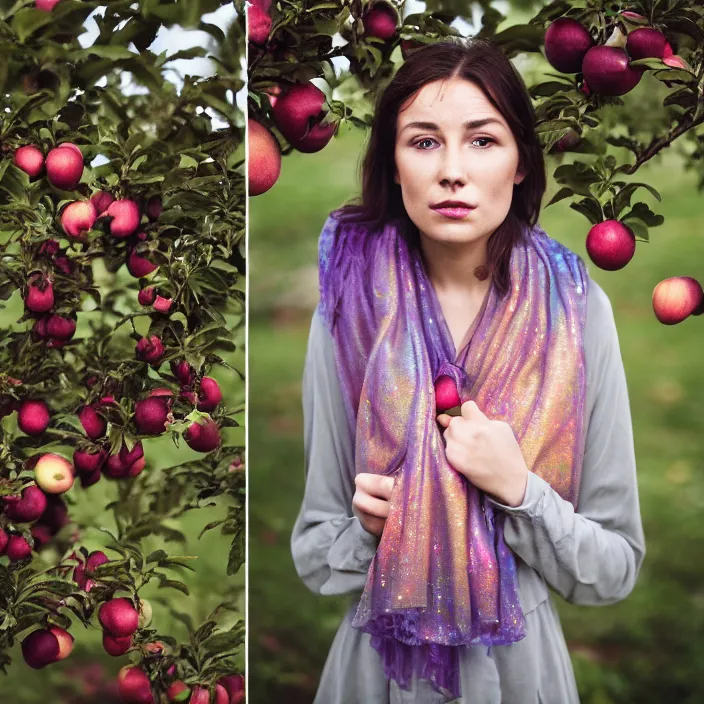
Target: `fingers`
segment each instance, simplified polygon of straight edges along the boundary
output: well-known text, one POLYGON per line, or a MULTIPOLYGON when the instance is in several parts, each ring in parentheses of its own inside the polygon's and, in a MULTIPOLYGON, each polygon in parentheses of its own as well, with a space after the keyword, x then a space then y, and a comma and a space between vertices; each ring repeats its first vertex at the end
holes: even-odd
POLYGON ((390 499, 394 485, 394 481, 393 477, 369 473, 358 473, 355 478, 355 483, 358 489, 373 497, 377 497, 386 500, 390 499))
POLYGON ((384 519, 388 517, 389 509, 389 502, 384 499, 380 499, 370 495, 358 489, 354 494, 352 502, 353 507, 362 512, 376 517, 384 519))

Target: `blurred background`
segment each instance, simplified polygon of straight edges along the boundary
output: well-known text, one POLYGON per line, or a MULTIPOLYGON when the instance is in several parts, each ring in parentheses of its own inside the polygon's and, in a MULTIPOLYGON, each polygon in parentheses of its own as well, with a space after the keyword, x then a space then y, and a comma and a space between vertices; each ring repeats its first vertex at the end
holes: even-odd
MULTIPOLYGON (((697 556, 704 536, 704 481, 702 463, 704 456, 704 371, 702 367, 702 318, 690 318, 675 326, 663 326, 654 317, 651 301, 654 286, 667 276, 704 276, 704 223, 697 173, 686 169, 677 143, 639 170, 635 179, 652 184, 662 194, 662 204, 646 193, 642 199, 665 218, 664 225, 650 230, 651 243, 638 242, 635 258, 620 272, 598 270, 586 255, 585 240, 590 224, 563 201, 543 211, 539 224, 552 236, 583 257, 591 275, 606 291, 614 310, 631 401, 642 512, 648 551, 635 591, 621 604, 600 608, 571 606, 555 596, 584 704, 677 702, 691 704, 704 701, 704 682, 700 676, 704 645, 704 567, 697 556)), ((317 242, 327 214, 358 192, 358 168, 367 135, 358 130, 339 135, 322 151, 311 155, 294 152, 283 160, 281 177, 271 191, 249 200, 250 324, 249 461, 250 571, 249 624, 250 702, 311 703, 327 652, 349 598, 313 596, 297 577, 290 554, 290 533, 302 499, 304 486, 301 381, 311 316, 318 299, 317 242)), ((655 120, 662 101, 661 86, 647 78, 610 116, 612 126, 655 120)), ((542 57, 521 55, 514 62, 529 83, 550 69, 542 57)), ((549 184, 544 203, 559 189, 551 177, 557 165, 575 160, 574 154, 547 158, 549 184)), ((517 5, 508 15, 507 25, 529 18, 517 5)), ((621 162, 629 159, 626 151, 610 148, 621 162)))

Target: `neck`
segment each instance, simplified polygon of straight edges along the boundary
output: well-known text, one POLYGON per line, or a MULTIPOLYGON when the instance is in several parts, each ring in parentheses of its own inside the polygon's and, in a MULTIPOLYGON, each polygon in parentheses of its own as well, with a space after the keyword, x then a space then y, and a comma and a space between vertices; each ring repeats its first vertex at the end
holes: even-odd
POLYGON ((487 267, 487 238, 483 238, 479 241, 457 245, 449 244, 431 239, 421 234, 420 239, 420 247, 427 275, 437 292, 462 291, 468 294, 474 294, 485 290, 491 284, 491 276, 482 281, 474 274, 476 267, 487 267))

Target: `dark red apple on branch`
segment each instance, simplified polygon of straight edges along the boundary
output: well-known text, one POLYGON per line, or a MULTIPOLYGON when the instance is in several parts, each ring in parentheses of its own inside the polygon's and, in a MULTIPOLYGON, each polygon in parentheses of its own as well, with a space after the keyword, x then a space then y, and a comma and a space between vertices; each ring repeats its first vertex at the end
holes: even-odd
POLYGON ((248 123, 248 141, 249 155, 248 168, 249 196, 257 196, 267 191, 276 183, 281 171, 281 153, 279 145, 276 139, 268 129, 259 123, 250 119, 248 123))
POLYGON ((136 278, 140 278, 148 275, 157 269, 159 265, 154 263, 147 257, 137 253, 134 249, 130 249, 128 254, 126 263, 129 273, 136 278))
POLYGON ((64 208, 61 214, 61 224, 63 229, 70 237, 79 238, 83 238, 86 232, 93 228, 97 217, 96 209, 91 201, 75 201, 64 208))
POLYGON ((218 425, 212 418, 206 418, 202 425, 196 422, 194 422, 189 426, 184 435, 185 440, 189 447, 196 451, 205 453, 214 450, 220 443, 220 434, 218 425))
POLYGON ((37 9, 43 11, 48 12, 52 11, 55 6, 61 1, 59 0, 36 0, 35 4, 37 9))
POLYGON ((23 489, 20 496, 8 496, 3 498, 5 515, 13 522, 33 522, 40 518, 46 509, 47 505, 47 497, 41 489, 35 485, 30 485, 23 489))
POLYGON ((588 29, 574 19, 568 18, 559 18, 550 24, 546 32, 544 41, 546 58, 553 67, 564 73, 576 73, 582 71, 582 62, 589 49, 596 45, 588 29))
POLYGON ((91 196, 90 201, 93 205, 98 216, 103 216, 109 207, 114 202, 114 198, 108 191, 99 191, 91 196))
POLYGON ((110 656, 117 657, 123 655, 129 651, 133 643, 133 636, 129 635, 124 637, 115 637, 106 632, 103 633, 102 641, 104 649, 110 656))
POLYGON ((169 408, 170 402, 168 397, 160 396, 152 396, 147 398, 137 401, 135 405, 135 424, 139 433, 153 435, 158 435, 165 432, 169 414, 169 408))
POLYGON ((640 27, 630 32, 627 37, 626 50, 631 59, 635 60, 647 58, 664 58, 673 55, 673 50, 664 34, 654 28, 646 27, 640 27))
POLYGON ((396 9, 390 4, 384 0, 379 1, 368 5, 362 16, 362 22, 366 34, 370 36, 385 40, 391 39, 396 32, 399 18, 396 9))
POLYGON ((83 173, 84 167, 83 157, 77 148, 71 148, 67 146, 60 146, 49 151, 45 164, 47 173, 47 177, 50 183, 57 188, 64 190, 74 190, 80 181, 83 173))
POLYGON ((623 48, 608 46, 597 46, 590 49, 585 56, 582 65, 582 71, 591 91, 605 96, 621 96, 632 90, 641 80, 643 73, 642 69, 630 65, 629 58, 623 48))
POLYGON ((164 346, 160 338, 156 335, 152 335, 148 338, 141 338, 136 346, 136 355, 138 359, 145 361, 151 364, 158 365, 165 352, 164 346))
POLYGON ((102 604, 99 609, 98 616, 99 621, 104 630, 114 637, 126 637, 134 634, 138 630, 139 614, 131 599, 123 597, 118 597, 110 600, 102 604))
POLYGON ((118 674, 118 687, 120 696, 124 704, 154 704, 156 701, 151 689, 151 683, 147 674, 139 667, 129 665, 122 668, 118 674))
POLYGON ((107 426, 107 422, 103 416, 99 414, 97 410, 92 405, 82 406, 78 414, 78 417, 88 437, 94 440, 100 438, 105 434, 107 426))
POLYGON ((256 5, 251 5, 246 8, 248 40, 256 45, 263 46, 266 44, 273 22, 271 17, 267 11, 256 5))
POLYGON ((49 425, 51 416, 47 404, 41 400, 24 399, 20 404, 18 411, 18 424, 21 430, 28 435, 35 437, 41 435, 49 425))
POLYGON ((5 553, 11 562, 19 562, 24 560, 31 556, 32 548, 24 536, 17 534, 13 534, 9 536, 7 545, 5 549, 5 553))
POLYGON ((323 108, 326 98, 325 94, 311 82, 293 84, 280 96, 272 110, 273 117, 276 125, 288 142, 298 151, 306 153, 313 153, 319 151, 325 147, 334 134, 336 127, 334 123, 323 125, 319 124, 325 116, 323 108))
POLYGON ((222 400, 222 393, 218 383, 215 379, 208 377, 202 377, 199 388, 198 395, 198 401, 197 410, 204 412, 210 412, 214 410, 222 400))
POLYGON ((30 178, 35 178, 41 174, 44 169, 45 161, 43 152, 37 147, 33 145, 27 145, 17 149, 14 156, 14 164, 30 176, 30 178))
POLYGON ((672 325, 679 323, 691 315, 700 315, 704 310, 704 293, 700 284, 695 278, 686 276, 667 278, 656 285, 653 294, 653 309, 658 320, 663 324, 672 325))
POLYGON ((52 282, 47 276, 41 273, 36 273, 29 276, 27 291, 25 299, 25 305, 29 311, 36 313, 48 312, 54 305, 54 295, 52 282))
POLYGON ((620 221, 610 219, 593 226, 588 233, 586 241, 586 249, 593 263, 600 268, 609 271, 619 270, 627 265, 634 255, 636 247, 635 235, 629 227, 620 221))
POLYGON ((141 217, 139 208, 136 202, 130 199, 120 199, 112 202, 107 209, 106 215, 112 218, 109 225, 110 234, 114 237, 119 238, 125 238, 130 236, 135 233, 140 223, 141 217))

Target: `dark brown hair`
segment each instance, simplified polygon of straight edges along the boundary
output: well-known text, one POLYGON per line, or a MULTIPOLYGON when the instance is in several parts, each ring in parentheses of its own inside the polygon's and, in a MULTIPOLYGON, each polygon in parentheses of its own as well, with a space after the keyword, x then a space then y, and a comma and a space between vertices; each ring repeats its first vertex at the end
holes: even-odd
POLYGON ((544 156, 535 131, 535 113, 526 87, 520 75, 502 51, 487 39, 449 38, 413 51, 378 98, 366 151, 361 166, 362 191, 360 196, 336 211, 346 218, 380 227, 397 218, 410 242, 418 243, 418 231, 408 216, 403 205, 400 186, 394 182, 394 154, 397 118, 402 104, 425 85, 434 81, 458 77, 475 83, 505 119, 517 142, 519 153, 519 167, 525 174, 523 181, 515 187, 508 216, 490 237, 487 244, 487 266, 500 293, 504 295, 510 286, 509 265, 511 250, 520 239, 525 225, 532 226, 537 223, 546 183, 544 156))

